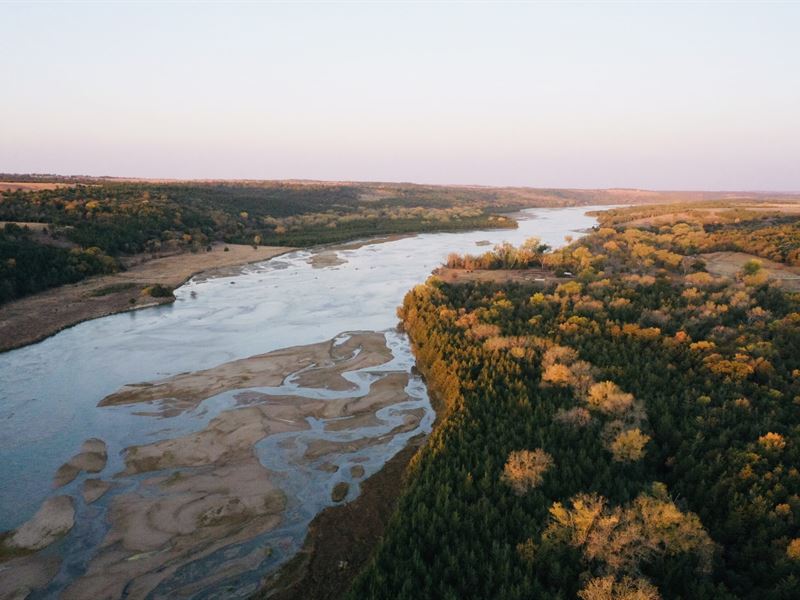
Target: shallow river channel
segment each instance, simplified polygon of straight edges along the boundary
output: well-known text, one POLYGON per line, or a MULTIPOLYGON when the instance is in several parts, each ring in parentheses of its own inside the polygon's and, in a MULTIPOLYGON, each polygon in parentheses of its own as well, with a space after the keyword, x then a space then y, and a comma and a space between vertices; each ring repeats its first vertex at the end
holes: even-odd
MULTIPOLYGON (((597 207, 522 210, 518 229, 427 234, 292 252, 264 262, 193 279, 175 291, 175 304, 105 317, 77 325, 39 343, 0 354, 0 532, 13 530, 33 517, 48 498, 67 496, 74 512, 74 525, 67 535, 30 557, 26 567, 48 573, 43 585, 31 585, 31 598, 146 597, 230 598, 252 595, 264 578, 301 548, 310 520, 333 501, 334 486, 346 483, 344 502, 359 495, 359 483, 377 471, 413 437, 430 431, 434 417, 424 384, 412 369, 414 362, 406 336, 397 332, 396 309, 409 289, 425 280, 450 252, 478 254, 505 240, 517 244, 534 235, 554 247, 597 223, 584 213, 597 207), (95 437, 106 445, 100 467, 64 470, 64 465, 95 437), (192 531, 194 522, 203 523, 208 535, 192 531), (87 495, 91 483, 101 492, 87 495)), ((14 576, 12 563, 0 563, 0 579, 14 576)))

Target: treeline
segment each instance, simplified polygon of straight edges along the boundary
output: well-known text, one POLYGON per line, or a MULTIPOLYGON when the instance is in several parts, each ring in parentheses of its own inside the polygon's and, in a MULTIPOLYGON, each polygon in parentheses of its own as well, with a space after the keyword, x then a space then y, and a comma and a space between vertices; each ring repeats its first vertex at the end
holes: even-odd
POLYGON ((84 246, 94 245, 113 255, 149 251, 163 243, 172 242, 200 247, 211 241, 246 243, 305 245, 308 241, 329 242, 375 233, 402 233, 420 229, 513 226, 513 220, 491 214, 493 210, 510 210, 520 205, 468 193, 423 193, 400 189, 394 194, 387 192, 369 197, 356 185, 273 184, 253 185, 214 184, 161 184, 116 183, 100 185, 79 185, 51 190, 6 192, 0 202, 0 220, 50 223, 67 238, 84 246))
POLYGON ((800 299, 756 276, 752 267, 732 281, 706 274, 701 262, 676 250, 695 248, 677 232, 606 228, 547 256, 545 262, 570 267, 576 274, 575 281, 546 285, 466 283, 449 286, 433 278, 407 295, 400 313, 441 418, 439 424, 410 467, 407 487, 371 565, 355 582, 349 598, 583 598, 790 599, 800 593, 800 299))
POLYGON ((48 235, 29 236, 17 231, 5 234, 2 241, 4 265, 0 273, 1 302, 98 273, 121 268, 119 258, 140 253, 156 254, 181 250, 202 251, 215 241, 261 245, 304 246, 350 240, 367 236, 400 233, 504 227, 516 227, 514 219, 492 211, 519 208, 515 200, 498 199, 495 192, 460 191, 447 188, 404 186, 377 186, 366 190, 360 185, 269 183, 220 183, 168 184, 106 181, 31 191, 12 191, 0 193, 0 221, 46 223, 48 235))

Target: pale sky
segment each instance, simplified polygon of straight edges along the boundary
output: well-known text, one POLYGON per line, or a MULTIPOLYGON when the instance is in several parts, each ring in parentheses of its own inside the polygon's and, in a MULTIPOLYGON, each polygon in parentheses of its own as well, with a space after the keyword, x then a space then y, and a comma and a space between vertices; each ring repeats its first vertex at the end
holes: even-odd
POLYGON ((543 4, 375 3, 326 4, 0 3, 0 171, 154 177, 367 180, 557 187, 639 187, 661 189, 800 190, 800 3, 543 4))

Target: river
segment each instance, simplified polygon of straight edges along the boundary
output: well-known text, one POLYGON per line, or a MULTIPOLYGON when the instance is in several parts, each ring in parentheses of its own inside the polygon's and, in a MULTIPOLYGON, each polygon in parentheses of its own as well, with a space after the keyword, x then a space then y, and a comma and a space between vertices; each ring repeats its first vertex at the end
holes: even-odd
MULTIPOLYGON (((421 282, 452 252, 477 254, 488 249, 480 246, 506 241, 517 244, 534 235, 554 247, 597 223, 584 213, 597 207, 553 209, 529 209, 519 213, 519 229, 426 234, 329 248, 300 250, 218 276, 195 278, 175 291, 175 304, 105 317, 77 325, 43 341, 0 356, 0 531, 13 529, 31 517, 45 499, 56 493, 52 484, 54 472, 90 438, 100 438, 108 445, 108 464, 95 477, 117 481, 117 487, 90 506, 80 500, 79 488, 86 474, 56 492, 76 497, 76 524, 67 536, 43 551, 64 559, 52 583, 32 597, 55 597, 85 572, 108 531, 108 506, 114 497, 138 485, 139 479, 114 477, 124 468, 124 449, 201 430, 210 420, 236 403, 230 392, 206 399, 199 408, 168 416, 144 414, 141 405, 97 407, 99 401, 127 384, 160 380, 183 372, 192 372, 274 350, 330 340, 347 331, 383 332, 393 357, 387 369, 408 373, 407 401, 400 409, 424 411, 416 426, 356 453, 368 477, 404 446, 409 437, 430 431, 433 416, 423 383, 412 373, 413 361, 406 337, 393 331, 397 323, 396 310, 407 290, 421 282)), ((308 523, 319 510, 331 504, 330 483, 335 479, 351 482, 348 500, 358 494, 358 483, 340 472, 334 478, 308 468, 283 479, 290 506, 279 527, 235 549, 242 556, 251 556, 248 570, 192 588, 186 586, 231 558, 231 548, 199 565, 184 566, 151 593, 155 597, 177 594, 201 597, 244 595, 254 590, 262 577, 294 553, 302 543, 308 523), (271 544, 274 551, 252 560, 252 548, 271 544)), ((263 466, 275 472, 291 472, 293 462, 281 453, 290 452, 279 436, 273 436, 255 448, 263 466)), ((333 399, 337 392, 303 389, 288 381, 259 391, 274 394, 299 393, 309 398, 333 399)), ((385 417, 381 434, 391 431, 400 418, 397 408, 385 417)), ((364 372, 359 383, 359 373, 349 374, 355 386, 367 386, 376 374, 364 372)), ((324 434, 325 439, 352 439, 354 434, 324 434)), ((321 436, 319 421, 309 417, 309 427, 321 436)))

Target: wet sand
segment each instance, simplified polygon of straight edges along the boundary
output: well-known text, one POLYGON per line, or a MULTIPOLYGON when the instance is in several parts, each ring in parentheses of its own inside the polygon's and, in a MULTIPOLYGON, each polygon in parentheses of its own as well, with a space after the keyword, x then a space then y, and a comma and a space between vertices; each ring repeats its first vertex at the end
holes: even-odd
POLYGON ((391 359, 391 354, 385 343, 383 334, 375 332, 362 332, 353 334, 338 346, 333 340, 305 346, 287 348, 230 362, 205 370, 177 375, 160 381, 131 384, 104 398, 98 405, 103 406, 159 401, 159 410, 164 416, 195 408, 204 400, 222 392, 237 389, 280 386, 289 376, 295 374, 293 381, 300 386, 339 390, 353 389, 353 384, 342 377, 344 372, 380 365, 391 359))

